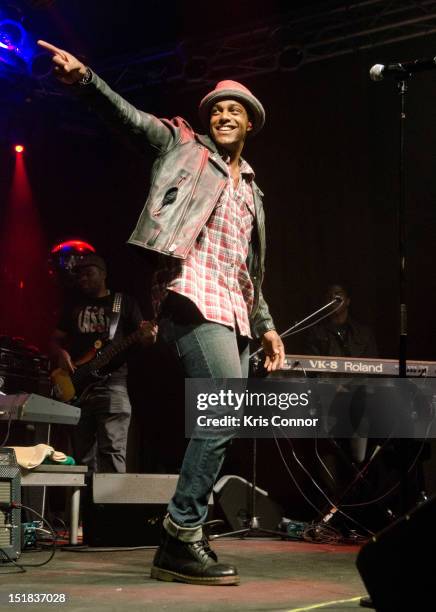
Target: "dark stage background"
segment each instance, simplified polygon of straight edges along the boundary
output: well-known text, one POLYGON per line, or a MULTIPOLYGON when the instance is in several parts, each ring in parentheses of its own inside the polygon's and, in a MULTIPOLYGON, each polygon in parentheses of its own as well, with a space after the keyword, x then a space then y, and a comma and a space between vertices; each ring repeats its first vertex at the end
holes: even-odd
MULTIPOLYGON (((398 97, 394 81, 370 82, 367 71, 373 63, 436 55, 436 34, 306 65, 293 72, 277 72, 247 79, 244 83, 260 98, 267 112, 266 128, 246 147, 245 156, 256 171, 257 182, 265 194, 268 246, 264 290, 279 331, 320 305, 326 283, 345 279, 352 288, 352 313, 355 318, 374 327, 381 357, 398 357, 398 265, 397 231, 398 97)), ((111 287, 135 294, 143 304, 145 316, 149 314, 147 298, 149 275, 145 263, 124 244, 141 210, 147 191, 151 155, 141 155, 128 147, 75 101, 62 97, 24 97, 19 93, 14 100, 5 95, 1 105, 0 194, 3 222, 15 163, 8 136, 18 124, 27 137, 25 163, 48 249, 57 242, 75 236, 89 241, 108 259, 111 287)), ((407 138, 407 184, 409 356, 424 360, 435 360, 434 300, 436 285, 433 254, 436 235, 436 71, 419 75, 409 83, 407 138)), ((132 367, 132 397, 135 409, 129 459, 131 471, 177 470, 183 449, 183 418, 177 386, 170 362, 157 347, 132 367)), ((115 2, 107 3, 108 25, 105 35, 105 16, 98 23, 93 9, 86 23, 76 15, 69 24, 70 36, 45 23, 40 13, 41 34, 75 52, 74 40, 87 47, 89 63, 121 49, 125 39, 126 52, 133 43, 127 37, 115 39, 113 10, 115 2)), ((198 129, 197 105, 210 88, 169 84, 130 92, 126 97, 141 108, 161 116, 182 115, 198 129)), ((55 291, 50 305, 38 295, 39 283, 24 296, 23 318, 12 327, 2 317, 2 334, 21 335, 46 350, 49 329, 56 319, 55 291)), ((259 454, 259 483, 301 516, 309 512, 281 464, 273 442, 262 442, 259 454)), ((249 443, 240 441, 232 445, 227 470, 249 475, 249 443)), ((302 351, 304 336, 286 340, 287 353, 302 351)), ((13 286, 2 280, 2 304, 15 299, 13 286)), ((184 24, 173 25, 167 36, 179 36, 184 24)), ((28 261, 29 276, 43 274, 28 261)), ((242 25, 240 14, 233 27, 242 25)), ((23 249, 18 234, 15 245, 23 249)), ((78 10, 84 3, 70 3, 78 10)), ((120 14, 124 3, 117 4, 120 14)), ((135 43, 144 46, 144 38, 135 43)))

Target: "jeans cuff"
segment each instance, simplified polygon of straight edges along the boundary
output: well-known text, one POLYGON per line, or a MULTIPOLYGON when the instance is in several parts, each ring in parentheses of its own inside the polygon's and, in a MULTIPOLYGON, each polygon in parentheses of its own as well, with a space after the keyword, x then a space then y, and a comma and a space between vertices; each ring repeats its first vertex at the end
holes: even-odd
POLYGON ((188 528, 179 526, 172 520, 168 514, 164 517, 163 525, 164 529, 173 537, 182 541, 187 542, 193 542, 201 540, 203 536, 203 531, 201 525, 197 527, 188 528))

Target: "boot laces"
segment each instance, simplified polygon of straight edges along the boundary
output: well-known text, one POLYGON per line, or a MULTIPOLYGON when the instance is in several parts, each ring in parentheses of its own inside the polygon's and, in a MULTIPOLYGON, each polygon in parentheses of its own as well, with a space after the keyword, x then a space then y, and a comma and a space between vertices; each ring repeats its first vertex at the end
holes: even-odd
POLYGON ((205 536, 202 539, 192 544, 193 549, 203 558, 207 557, 213 559, 211 560, 217 561, 217 556, 215 552, 210 548, 208 540, 205 536))

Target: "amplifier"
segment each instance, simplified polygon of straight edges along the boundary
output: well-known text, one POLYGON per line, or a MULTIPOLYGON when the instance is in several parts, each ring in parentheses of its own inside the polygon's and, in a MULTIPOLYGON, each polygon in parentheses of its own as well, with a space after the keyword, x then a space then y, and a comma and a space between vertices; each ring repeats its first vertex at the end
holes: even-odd
POLYGON ((29 350, 21 349, 11 349, 0 346, 0 390, 7 394, 19 392, 33 392, 48 396, 50 393, 50 366, 48 357, 29 350))
POLYGON ((51 382, 48 374, 40 373, 31 373, 15 372, 4 369, 0 364, 0 391, 7 394, 20 393, 37 393, 46 397, 50 396, 51 382))
POLYGON ((11 349, 3 347, 0 347, 0 367, 9 371, 24 373, 37 373, 42 372, 49 373, 50 370, 48 357, 40 354, 39 352, 22 349, 11 349))
MULTIPOLYGON (((18 558, 21 550, 21 510, 18 508, 7 510, 0 509, 0 560, 4 562, 8 562, 9 558, 14 560, 18 558)), ((6 504, 13 502, 20 503, 21 499, 20 495, 21 475, 13 449, 2 447, 0 450, 0 502, 6 504)))

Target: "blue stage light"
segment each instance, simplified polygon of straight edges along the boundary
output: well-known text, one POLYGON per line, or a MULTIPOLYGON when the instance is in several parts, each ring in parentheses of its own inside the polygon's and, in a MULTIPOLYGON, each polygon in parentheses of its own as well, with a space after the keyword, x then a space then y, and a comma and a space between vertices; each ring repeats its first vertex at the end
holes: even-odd
POLYGON ((42 53, 37 46, 35 38, 26 30, 20 22, 5 15, 0 13, 0 61, 1 71, 10 75, 14 73, 26 74, 34 78, 45 78, 49 73, 49 63, 45 57, 47 54, 42 53))
POLYGON ((10 19, 4 19, 0 21, 0 46, 1 48, 11 52, 20 52, 26 36, 26 32, 22 25, 18 22, 10 19))

